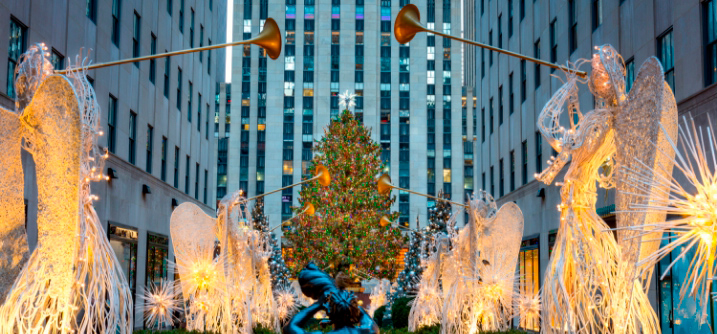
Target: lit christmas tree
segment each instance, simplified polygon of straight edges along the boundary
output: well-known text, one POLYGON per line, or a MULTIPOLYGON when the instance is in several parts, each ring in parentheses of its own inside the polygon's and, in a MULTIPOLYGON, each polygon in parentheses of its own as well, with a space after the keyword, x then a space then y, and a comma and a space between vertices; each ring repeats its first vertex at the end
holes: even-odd
POLYGON ((268 220, 264 213, 264 201, 262 196, 256 202, 251 212, 254 229, 262 232, 266 238, 269 238, 269 244, 272 250, 271 256, 269 260, 269 264, 272 282, 272 287, 275 291, 280 288, 285 288, 289 287, 289 281, 290 273, 284 262, 281 249, 274 234, 269 232, 268 220))
MULTIPOLYGON (((332 275, 343 272, 353 279, 369 277, 394 278, 396 271, 396 258, 405 240, 399 229, 391 225, 381 226, 380 219, 384 214, 393 220, 398 216, 397 212, 391 213, 390 208, 396 197, 381 196, 377 189, 376 176, 383 170, 380 155, 381 147, 371 139, 369 130, 359 123, 347 109, 327 129, 324 136, 316 145, 316 154, 312 162, 313 166, 322 165, 327 167, 332 177, 331 185, 324 187, 312 183, 301 188, 299 211, 308 203, 313 203, 317 212, 313 216, 299 215, 286 237, 294 248, 294 271, 298 271, 311 261, 332 275)), ((350 107, 353 102, 350 94, 342 95, 342 104, 350 107)))
MULTIPOLYGON (((407 295, 414 295, 417 289, 417 284, 420 280, 421 274, 423 270, 421 264, 421 260, 422 256, 425 256, 425 249, 424 235, 428 229, 423 230, 425 231, 420 232, 417 230, 412 231, 410 235, 409 248, 404 257, 404 270, 399 274, 397 282, 396 297, 401 297, 407 295)), ((416 229, 420 229, 418 218, 416 219, 416 229)))
MULTIPOLYGON (((436 201, 436 205, 434 207, 429 209, 429 231, 434 232, 440 232, 449 233, 449 226, 452 213, 451 210, 451 203, 447 201, 436 201)), ((437 197, 442 198, 448 198, 443 191, 444 190, 440 190, 437 197)))

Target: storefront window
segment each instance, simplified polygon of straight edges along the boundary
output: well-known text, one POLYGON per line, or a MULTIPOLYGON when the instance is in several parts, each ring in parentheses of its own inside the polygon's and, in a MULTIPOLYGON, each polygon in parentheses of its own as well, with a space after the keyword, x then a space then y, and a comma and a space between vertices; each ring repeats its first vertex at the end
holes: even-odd
MULTIPOLYGON (((522 240, 519 258, 519 287, 521 295, 536 296, 539 294, 540 285, 539 270, 540 272, 539 249, 539 237, 522 240)), ((521 319, 519 327, 526 330, 536 331, 540 331, 540 321, 538 317, 529 317, 526 319, 521 319)))
MULTIPOLYGON (((663 334, 684 333, 706 334, 713 333, 710 327, 714 328, 717 323, 714 314, 717 302, 710 299, 699 301, 686 295, 681 302, 680 297, 680 290, 685 283, 687 270, 695 254, 694 247, 675 263, 665 276, 659 280, 659 312, 661 329, 663 334), (700 325, 700 317, 705 309, 707 317, 700 325)), ((657 264, 655 274, 660 278, 673 261, 681 254, 683 248, 679 247, 665 257, 657 264)), ((674 240, 673 237, 663 239, 662 246, 666 246, 669 242, 674 240)), ((713 282, 712 291, 715 287, 713 282)))
POLYGON ((149 285, 151 282, 158 286, 161 280, 168 277, 167 263, 168 261, 168 237, 166 236, 156 234, 148 233, 147 240, 147 264, 145 285, 149 285))
POLYGON ((137 230, 130 228, 118 226, 110 223, 108 229, 108 234, 110 245, 114 251, 124 274, 127 279, 133 296, 135 295, 136 289, 137 254, 137 246, 138 234, 137 230))

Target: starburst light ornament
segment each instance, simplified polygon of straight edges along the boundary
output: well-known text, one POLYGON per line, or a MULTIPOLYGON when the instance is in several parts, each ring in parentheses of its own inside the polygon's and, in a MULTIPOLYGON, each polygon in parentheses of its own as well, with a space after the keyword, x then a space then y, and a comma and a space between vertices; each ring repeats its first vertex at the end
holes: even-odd
POLYGON ((358 95, 354 93, 350 93, 347 89, 343 94, 339 94, 339 105, 345 109, 349 109, 355 106, 355 99, 358 95))
MULTIPOLYGON (((165 326, 174 326, 174 312, 180 308, 180 303, 177 297, 179 290, 173 282, 168 280, 162 280, 157 286, 151 281, 149 287, 145 287, 143 295, 139 297, 144 303, 144 315, 145 323, 150 327, 154 329, 159 329, 165 326)), ((138 307, 142 305, 138 303, 138 307)))
MULTIPOLYGON (((655 232, 669 234, 664 237, 668 243, 641 261, 640 266, 653 267, 655 263, 676 250, 680 251, 661 275, 666 276, 674 265, 682 261, 690 261, 683 284, 680 289, 680 301, 687 296, 697 299, 703 305, 708 302, 713 280, 717 274, 715 259, 717 247, 717 151, 717 142, 712 124, 708 119, 706 127, 696 126, 693 117, 685 117, 679 127, 679 136, 678 141, 668 138, 672 150, 676 152, 674 163, 677 170, 674 174, 668 174, 644 164, 622 170, 628 179, 638 189, 649 187, 664 189, 665 198, 642 203, 632 206, 633 211, 653 213, 667 213, 668 216, 677 218, 654 223, 631 227, 630 230, 638 231, 640 237, 655 232), (663 176, 658 178, 651 178, 654 173, 663 176), (695 254, 691 259, 687 256, 691 253, 695 254), (679 182, 681 178, 687 182, 679 182)), ((704 317, 709 307, 703 307, 704 317)))

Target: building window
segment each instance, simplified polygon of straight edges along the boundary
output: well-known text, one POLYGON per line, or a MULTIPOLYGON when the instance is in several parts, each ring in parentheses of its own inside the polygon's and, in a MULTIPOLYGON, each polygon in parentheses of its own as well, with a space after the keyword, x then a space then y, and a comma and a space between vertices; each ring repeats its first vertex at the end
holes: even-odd
POLYGON ((665 73, 665 80, 669 85, 673 91, 673 93, 675 92, 674 73, 674 59, 673 38, 673 34, 672 27, 671 27, 658 38, 658 55, 664 69, 665 73))
POLYGON ((526 68, 527 68, 526 60, 521 60, 520 64, 521 68, 521 103, 525 102, 526 100, 527 78, 527 72, 526 68))
POLYGON ((117 100, 114 96, 110 95, 109 97, 108 118, 108 148, 109 152, 115 153, 116 143, 116 124, 117 100))
POLYGON ((203 197, 203 203, 206 204, 207 204, 207 197, 208 179, 208 172, 205 168, 204 173, 204 178, 203 197))
POLYGON ((167 138, 163 136, 162 138, 161 151, 161 170, 160 172, 161 180, 166 182, 166 173, 167 153, 167 138))
POLYGON ((511 192, 515 190, 515 151, 511 149, 510 156, 510 190, 511 192))
POLYGON ((502 28, 502 15, 500 15, 499 14, 497 23, 498 25, 498 47, 501 48, 503 47, 502 28))
POLYGON ((153 136, 154 134, 152 125, 148 125, 147 133, 146 154, 146 169, 147 173, 152 174, 152 161, 153 157, 152 153, 153 149, 153 136))
MULTIPOLYGON (((208 50, 207 53, 207 74, 210 75, 211 73, 211 60, 212 50, 208 50)), ((211 39, 208 39, 208 46, 211 46, 212 44, 211 39)))
POLYGON ((505 196, 504 195, 504 162, 503 164, 504 159, 500 159, 499 162, 499 197, 505 196))
POLYGON ((489 174, 490 180, 490 194, 493 195, 495 190, 494 185, 494 179, 495 181, 494 172, 494 166, 490 166, 490 176, 489 174))
MULTIPOLYGON (((192 121, 192 106, 193 88, 193 84, 190 80, 190 82, 188 82, 188 108, 187 119, 190 124, 192 121)), ((179 99, 178 102, 179 104, 179 99)))
POLYGON ((164 96, 165 98, 169 98, 169 93, 170 65, 171 67, 170 59, 168 56, 165 60, 164 81, 164 96))
POLYGON ((162 280, 167 278, 168 272, 168 237, 161 235, 147 232, 147 255, 146 284, 152 283, 158 287, 162 280))
MULTIPOLYGON (((522 296, 538 296, 540 287, 540 267, 539 244, 539 237, 522 240, 519 256, 519 289, 522 296)), ((534 317, 521 318, 520 324, 520 328, 527 330, 536 331, 540 331, 540 319, 535 315, 534 317)))
POLYGON ((97 1, 95 0, 86 0, 86 15, 92 22, 96 22, 97 10, 97 1))
POLYGON ((182 87, 182 69, 178 67, 177 89, 176 104, 176 106, 177 110, 181 111, 182 97, 182 91, 181 93, 182 87))
POLYGON ((717 6, 714 0, 712 0, 703 2, 703 23, 705 51, 705 86, 710 85, 717 82, 717 6))
POLYGON ((498 98, 499 106, 498 110, 499 116, 498 114, 499 121, 499 125, 502 125, 503 123, 503 89, 502 85, 500 85, 498 91, 498 98))
POLYGON ((199 200, 199 187, 200 171, 200 167, 199 163, 196 163, 195 170, 195 179, 194 198, 197 200, 199 200))
POLYGON ((523 185, 527 184, 528 174, 528 170, 527 149, 527 141, 523 141, 521 145, 522 159, 522 171, 521 175, 522 181, 522 185, 523 185))
POLYGON ((184 192, 189 195, 190 185, 190 174, 191 170, 190 161, 191 160, 189 155, 186 155, 185 166, 185 175, 184 192))
POLYGON ((493 98, 490 98, 489 101, 489 129, 491 135, 493 133, 494 115, 494 107, 493 98))
POLYGON ((184 29, 184 0, 180 0, 179 17, 179 29, 180 33, 183 33, 184 29))
POLYGON ((626 61, 625 65, 626 71, 626 92, 630 91, 632 86, 635 79, 635 69, 634 58, 630 58, 630 59, 626 61))
POLYGON ((542 171, 542 136, 540 132, 536 132, 535 136, 536 148, 535 146, 536 158, 535 156, 536 162, 535 160, 536 166, 536 173, 541 173, 542 171))
POLYGON ((513 79, 513 75, 512 71, 509 75, 508 86, 509 84, 509 114, 513 115, 514 109, 514 96, 513 79))
POLYGON ((193 8, 190 8, 190 19, 189 36, 190 48, 194 48, 194 37, 195 17, 195 12, 193 8))
POLYGON ((178 189, 179 185, 179 147, 175 146, 174 165, 174 179, 173 186, 178 189))
MULTIPOLYGON (((493 51, 488 51, 489 55, 489 66, 492 66, 493 62, 493 51)), ((489 36, 489 42, 488 44, 492 46, 493 44, 493 37, 492 30, 490 30, 489 33, 488 38, 489 36)))
POLYGON ((64 69, 64 56, 57 51, 53 47, 51 55, 51 62, 55 70, 60 70, 64 69))
POLYGON ((592 26, 593 30, 597 29, 602 23, 602 1, 600 0, 591 0, 592 2, 592 26))
POLYGON ((486 136, 486 127, 485 123, 486 123, 485 109, 484 106, 481 110, 481 121, 482 127, 481 134, 482 142, 485 142, 486 136))
MULTIPOLYGON (((151 58, 150 62, 149 77, 149 81, 153 84, 155 83, 156 75, 156 60, 151 58)), ((156 50, 157 40, 156 36, 152 33, 151 36, 150 48, 150 52, 152 55, 156 54, 156 50)))
MULTIPOLYGON (((204 36, 204 29, 203 25, 200 24, 200 31, 199 42, 199 46, 200 48, 204 46, 203 42, 204 36)), ((199 52, 199 59, 200 63, 202 62, 203 58, 203 53, 205 52, 199 52)))
POLYGON ((133 164, 137 163, 136 162, 136 153, 135 149, 136 149, 135 145, 136 139, 136 120, 137 114, 130 109, 129 124, 129 148, 128 161, 133 164))
POLYGON ((138 233, 136 229, 127 227, 121 227, 109 221, 108 228, 108 238, 111 247, 114 251, 121 269, 128 281, 128 284, 133 296, 136 289, 137 263, 137 251, 138 233))
MULTIPOLYGON (((134 14, 133 29, 134 29, 133 40, 133 57, 139 57, 140 55, 140 38, 141 22, 141 18, 137 12, 135 10, 134 14)), ((139 62, 134 62, 135 67, 139 67, 139 62)))
POLYGON ((112 5, 112 23, 111 38, 112 42, 115 46, 119 47, 120 30, 120 0, 113 0, 112 5))
POLYGON ((521 22, 524 19, 525 15, 525 6, 526 8, 525 0, 520 0, 520 4, 519 13, 521 22))
POLYGON ((26 42, 27 28, 18 21, 11 17, 10 24, 10 38, 8 52, 7 86, 7 95, 15 99, 15 88, 14 84, 15 78, 15 69, 20 57, 26 50, 26 42))
POLYGON ((577 48, 577 5, 575 0, 569 0, 568 3, 569 28, 569 47, 571 55, 577 48))
POLYGON ((514 14, 513 5, 513 0, 508 0, 508 28, 509 38, 512 37, 513 33, 513 18, 514 14))
MULTIPOLYGON (((541 73, 540 69, 541 69, 540 64, 536 63, 534 67, 536 69, 534 70, 535 76, 535 86, 536 90, 540 87, 541 81, 541 73)), ((534 55, 536 59, 540 59, 540 39, 538 39, 534 44, 534 55)))
MULTIPOLYGON (((554 63, 557 63, 557 49, 556 28, 556 20, 558 19, 554 18, 550 24, 549 32, 550 42, 550 61, 554 63)), ((550 70, 552 71, 556 70, 554 68, 550 70)))
POLYGON ((202 101, 202 97, 201 93, 198 93, 197 113, 197 122, 196 120, 197 127, 197 131, 201 133, 201 112, 202 104, 201 106, 202 101))

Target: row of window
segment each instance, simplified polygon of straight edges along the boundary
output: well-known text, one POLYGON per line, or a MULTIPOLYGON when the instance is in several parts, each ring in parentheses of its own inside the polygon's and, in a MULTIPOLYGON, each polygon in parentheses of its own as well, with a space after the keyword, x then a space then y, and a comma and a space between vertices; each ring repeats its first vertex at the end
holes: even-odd
MULTIPOLYGON (((116 97, 109 95, 108 117, 107 150, 116 154, 117 132, 117 125, 118 101, 116 97)), ((137 118, 137 113, 131 109, 129 114, 128 139, 128 154, 127 161, 132 164, 136 164, 137 118)), ((145 169, 147 173, 153 174, 154 140, 154 127, 148 123, 147 128, 147 141, 145 145, 146 152, 145 169)), ((167 174, 167 137, 162 137, 160 176, 161 180, 166 182, 167 174)), ((180 152, 179 147, 175 147, 174 166, 174 178, 173 186, 179 189, 179 166, 180 152)), ((189 195, 190 193, 190 156, 187 154, 186 159, 184 192, 189 195)), ((194 189, 194 198, 199 200, 200 163, 196 163, 194 189)), ((204 168, 204 178, 203 201, 207 205, 208 170, 204 168)))

